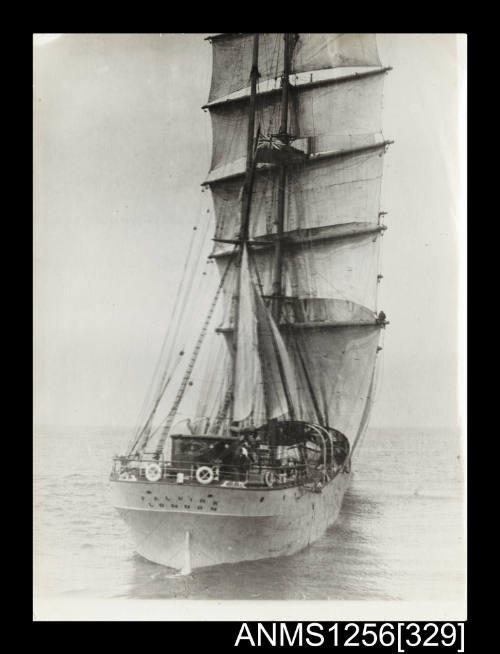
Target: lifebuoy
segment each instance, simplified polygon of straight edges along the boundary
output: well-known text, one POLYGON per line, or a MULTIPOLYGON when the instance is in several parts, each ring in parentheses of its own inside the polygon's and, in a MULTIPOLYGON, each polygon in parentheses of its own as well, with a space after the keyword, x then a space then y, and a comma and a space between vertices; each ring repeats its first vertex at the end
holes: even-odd
POLYGON ((146 479, 151 482, 156 482, 160 480, 162 476, 162 471, 160 465, 156 463, 150 463, 146 468, 145 473, 146 479))
POLYGON ((271 488, 274 485, 275 477, 274 473, 271 471, 266 471, 264 475, 264 480, 267 486, 271 488))
POLYGON ((200 484, 207 485, 211 483, 214 479, 214 473, 212 469, 208 466, 200 466, 196 471, 196 479, 200 484))

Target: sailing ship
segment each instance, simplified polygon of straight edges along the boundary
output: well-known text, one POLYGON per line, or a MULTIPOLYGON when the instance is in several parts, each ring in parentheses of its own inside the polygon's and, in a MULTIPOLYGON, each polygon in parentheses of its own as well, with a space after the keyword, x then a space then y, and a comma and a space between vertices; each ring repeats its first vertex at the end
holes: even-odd
POLYGON ((351 475, 352 458, 365 433, 374 395, 380 336, 388 320, 377 309, 381 239, 385 228, 380 201, 384 154, 391 141, 384 140, 381 130, 383 80, 389 68, 381 66, 374 34, 264 33, 224 33, 208 37, 213 53, 212 81, 207 105, 213 129, 212 162, 203 188, 210 189, 215 215, 215 232, 210 259, 218 281, 190 353, 175 352, 159 373, 146 418, 137 428, 125 454, 115 457, 110 478, 114 505, 130 528, 139 554, 151 561, 186 572, 192 568, 293 554, 319 539, 337 518, 351 475), (172 377, 172 366, 183 368, 167 414, 157 417, 172 377), (196 409, 188 416, 185 401, 188 394, 197 399, 196 409))

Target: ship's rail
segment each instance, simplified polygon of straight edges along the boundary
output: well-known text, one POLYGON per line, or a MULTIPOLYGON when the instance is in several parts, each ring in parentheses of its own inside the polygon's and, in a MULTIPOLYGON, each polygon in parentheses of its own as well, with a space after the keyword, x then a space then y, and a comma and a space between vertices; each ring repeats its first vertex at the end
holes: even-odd
POLYGON ((172 484, 207 485, 235 488, 271 488, 296 486, 313 483, 322 484, 331 479, 341 470, 343 466, 333 464, 327 467, 322 464, 312 465, 299 462, 289 462, 284 465, 270 465, 250 462, 244 465, 229 465, 221 463, 198 461, 167 461, 162 457, 142 455, 140 459, 133 456, 116 456, 113 460, 113 466, 110 477, 112 481, 138 482, 172 484))

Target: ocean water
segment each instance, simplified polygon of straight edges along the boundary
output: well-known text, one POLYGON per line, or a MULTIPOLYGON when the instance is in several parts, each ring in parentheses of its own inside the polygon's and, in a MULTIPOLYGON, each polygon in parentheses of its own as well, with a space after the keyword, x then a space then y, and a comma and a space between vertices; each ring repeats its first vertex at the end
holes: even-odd
POLYGON ((370 429, 353 466, 354 473, 337 522, 314 544, 292 556, 199 569, 186 576, 176 576, 168 569, 147 561, 134 552, 134 545, 126 527, 108 500, 108 477, 112 455, 121 450, 126 435, 118 430, 65 429, 36 431, 34 442, 34 591, 37 598, 129 599, 351 600, 460 601, 464 596, 466 582, 463 456, 458 432, 452 430, 370 429))

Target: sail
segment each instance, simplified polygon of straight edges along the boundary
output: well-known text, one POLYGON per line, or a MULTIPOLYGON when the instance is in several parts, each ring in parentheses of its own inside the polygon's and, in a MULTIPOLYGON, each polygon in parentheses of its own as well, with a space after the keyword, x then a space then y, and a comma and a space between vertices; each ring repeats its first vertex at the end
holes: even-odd
POLYGON ((299 392, 295 371, 290 357, 280 332, 269 310, 265 305, 260 294, 254 285, 254 293, 256 312, 259 328, 260 355, 266 396, 268 417, 271 418, 290 417, 290 407, 298 406, 299 392))
MULTIPOLYGON (((381 228, 379 224, 380 194, 384 147, 375 150, 291 166, 288 170, 285 197, 285 216, 284 234, 286 246, 283 258, 283 287, 285 295, 307 298, 316 297, 348 299, 374 310, 376 305, 377 282, 381 228)), ((264 288, 264 294, 271 294, 273 266, 273 236, 276 232, 275 213, 278 179, 275 171, 257 174, 250 218, 250 236, 256 244, 260 240, 268 244, 253 248, 253 254, 264 288)), ((241 180, 228 180, 211 185, 216 217, 216 237, 220 239, 234 239, 239 227, 240 213, 238 208, 241 180)), ((230 245, 217 244, 214 255, 222 269, 230 245)))
MULTIPOLYGON (((329 241, 304 243, 287 247, 283 255, 282 288, 284 296, 306 298, 333 298, 349 300, 374 310, 376 301, 378 262, 380 239, 377 234, 360 235, 360 236, 329 241)), ((265 295, 272 294, 273 270, 273 252, 268 249, 260 251, 256 250, 253 255, 261 278, 265 295)))
MULTIPOLYGON (((289 407, 298 405, 300 392, 297 386, 295 370, 282 336, 262 298, 257 285, 252 277, 247 247, 243 248, 241 263, 236 344, 236 352, 233 387, 233 419, 243 424, 259 426, 270 419, 290 417, 289 407)), ((226 341, 231 351, 233 340, 232 336, 226 341)))
MULTIPOLYGON (((372 150, 310 161, 300 165, 288 167, 285 194, 285 231, 306 229, 359 222, 377 224, 380 205, 380 196, 383 165, 384 145, 372 150)), ((276 232, 274 211, 276 206, 278 189, 278 170, 272 169, 257 170, 255 179, 251 205, 249 233, 250 238, 256 238, 276 232)), ((238 235, 241 218, 241 198, 242 178, 238 177, 211 184, 216 220, 215 237, 221 239, 233 239, 238 235)))
MULTIPOLYGON (((290 87, 291 100, 288 109, 289 132, 298 139, 309 139, 309 153, 316 154, 370 145, 376 142, 376 136, 381 130, 381 109, 384 69, 351 77, 334 79, 302 84, 290 87), (356 112, 351 110, 356 105, 356 112)), ((210 181, 227 175, 244 172, 247 143, 248 115, 248 96, 245 97, 208 106, 212 122, 213 144, 210 181)), ((280 91, 276 90, 258 95, 256 123, 262 133, 268 135, 278 133, 281 121, 280 111, 281 101, 280 91)))
POLYGON ((370 383, 366 397, 363 411, 357 433, 352 444, 350 454, 351 458, 355 450, 360 444, 365 434, 371 409, 373 402, 375 391, 376 382, 377 362, 375 362, 370 383))
POLYGON ((262 370, 259 354, 258 324, 255 306, 255 297, 249 269, 247 248, 245 247, 242 252, 238 309, 238 329, 236 337, 236 357, 234 369, 233 392, 233 420, 241 422, 245 422, 257 417, 257 420, 265 415, 263 380, 262 370))
MULTIPOLYGON (((337 429, 347 436, 352 443, 357 434, 365 408, 378 346, 380 328, 374 324, 338 324, 319 321, 310 322, 296 328, 293 322, 284 329, 285 341, 293 359, 295 369, 299 375, 303 368, 301 361, 305 362, 316 401, 328 425, 337 429)), ((298 413, 303 417, 312 414, 312 407, 307 395, 302 394, 298 413)), ((327 304, 328 300, 318 300, 327 304)), ((332 312, 335 316, 334 305, 332 312)))
POLYGON ((234 301, 238 279, 237 252, 236 254, 233 247, 225 250, 224 257, 216 260, 219 277, 223 280, 222 289, 222 324, 232 323, 234 318, 234 301))
MULTIPOLYGON (((259 404, 267 407, 268 417, 286 409, 285 400, 292 403, 296 419, 327 424, 343 432, 353 443, 365 416, 381 326, 376 319, 381 237, 385 228, 381 223, 380 201, 384 156, 389 142, 382 140, 381 120, 384 69, 290 86, 287 129, 293 137, 292 144, 304 154, 287 159, 276 140, 281 122, 281 92, 272 90, 257 94, 256 129, 268 148, 265 157, 257 157, 250 205, 248 255, 261 291, 248 306, 254 313, 251 321, 242 326, 243 301, 237 321, 229 287, 223 321, 220 327, 230 347, 236 337, 238 349, 252 343, 253 357, 261 356, 261 397, 245 399, 245 408, 238 415, 244 417, 259 404), (281 309, 277 321, 269 322, 268 298, 273 292, 277 235, 277 208, 283 164, 285 182, 281 266, 281 309), (252 335, 242 335, 251 323, 252 335), (280 399, 271 399, 276 387, 280 399), (237 323, 238 335, 232 334, 237 323)), ((213 155, 207 183, 212 191, 216 221, 213 257, 222 271, 239 238, 247 140, 249 100, 247 95, 208 105, 213 127, 213 155)), ((301 56, 313 70, 313 61, 345 62, 354 62, 356 48, 365 65, 381 65, 369 40, 359 41, 334 38, 330 49, 323 44, 312 58, 313 41, 299 40, 295 47, 292 69, 297 72, 301 56), (351 44, 350 55, 346 49, 334 51, 343 44, 351 44)), ((244 43, 248 34, 214 40, 214 49, 244 43)), ((271 35, 260 36, 259 57, 270 51, 271 35)), ((247 375, 255 380, 252 364, 247 366, 247 375)))
MULTIPOLYGON (((331 33, 327 34, 313 33, 299 33, 297 37, 291 58, 291 72, 297 73, 341 67, 370 66, 379 66, 380 62, 374 34, 331 33)), ((212 80, 209 98, 210 102, 249 86, 249 78, 252 61, 253 34, 222 34, 212 37, 213 65, 212 80)), ((283 55, 284 45, 283 34, 273 33, 264 33, 259 35, 259 50, 258 67, 261 81, 279 78, 283 73, 283 55)))

